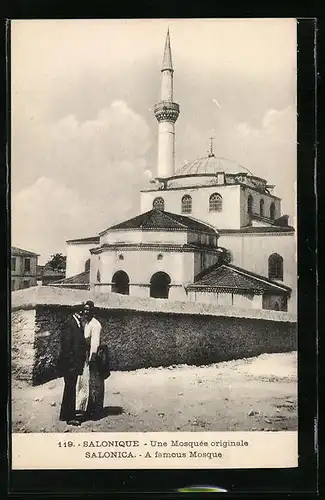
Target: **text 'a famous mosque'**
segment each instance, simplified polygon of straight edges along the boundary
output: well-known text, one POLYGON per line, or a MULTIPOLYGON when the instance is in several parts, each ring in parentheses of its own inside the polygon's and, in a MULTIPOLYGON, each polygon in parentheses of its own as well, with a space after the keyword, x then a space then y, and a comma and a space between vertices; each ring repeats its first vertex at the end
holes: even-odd
POLYGON ((154 108, 159 130, 157 175, 152 186, 141 191, 141 213, 135 217, 103 230, 98 236, 67 241, 67 262, 66 279, 56 282, 56 286, 91 289, 99 293, 113 292, 142 297, 162 298, 171 300, 209 302, 218 305, 295 312, 297 280, 295 229, 288 225, 288 215, 281 215, 281 199, 273 194, 274 187, 236 163, 226 159, 216 157, 211 146, 210 155, 194 160, 175 171, 174 167, 175 147, 175 124, 179 115, 179 106, 173 99, 173 71, 169 31, 166 38, 161 75, 161 96, 154 108))

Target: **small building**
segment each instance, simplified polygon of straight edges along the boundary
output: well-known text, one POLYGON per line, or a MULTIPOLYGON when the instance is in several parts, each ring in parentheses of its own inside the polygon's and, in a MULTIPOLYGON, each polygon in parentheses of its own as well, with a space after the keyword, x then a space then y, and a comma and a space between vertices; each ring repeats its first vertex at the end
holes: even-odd
POLYGON ((37 282, 43 286, 45 286, 57 281, 65 278, 65 270, 62 270, 54 269, 48 264, 43 265, 45 266, 36 266, 38 267, 37 276, 37 282))
POLYGON ((32 287, 37 285, 37 274, 38 260, 39 254, 26 250, 16 247, 11 247, 11 290, 13 291, 25 288, 32 287))

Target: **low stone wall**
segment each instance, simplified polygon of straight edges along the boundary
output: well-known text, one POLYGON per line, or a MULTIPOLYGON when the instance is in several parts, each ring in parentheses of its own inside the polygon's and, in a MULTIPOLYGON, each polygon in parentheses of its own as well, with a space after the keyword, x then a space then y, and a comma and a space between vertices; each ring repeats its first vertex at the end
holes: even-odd
POLYGON ((12 312, 11 323, 11 369, 13 378, 29 381, 33 380, 33 375, 35 364, 35 325, 36 311, 35 309, 25 310, 20 309, 12 312))
MULTIPOLYGON (((184 314, 116 309, 103 309, 99 308, 96 315, 102 325, 102 336, 101 341, 109 346, 112 370, 132 370, 145 367, 167 366, 175 364, 184 364, 199 365, 239 358, 255 356, 264 353, 288 352, 296 349, 296 323, 281 316, 275 320, 217 315, 184 314)), ((56 366, 59 344, 59 336, 66 320, 71 313, 71 309, 67 306, 47 305, 37 305, 33 309, 17 310, 13 311, 13 373, 16 378, 25 378, 35 385, 40 384, 57 377, 56 366)))

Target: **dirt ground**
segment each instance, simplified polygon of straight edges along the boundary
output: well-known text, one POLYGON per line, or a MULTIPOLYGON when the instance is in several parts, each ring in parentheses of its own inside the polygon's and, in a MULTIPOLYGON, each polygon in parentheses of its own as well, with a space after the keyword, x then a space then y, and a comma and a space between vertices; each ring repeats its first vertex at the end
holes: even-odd
POLYGON ((24 383, 13 380, 12 389, 12 432, 73 432, 182 431, 260 431, 297 430, 298 421, 297 412, 297 365, 296 352, 284 354, 264 354, 255 358, 251 358, 198 367, 184 365, 165 368, 142 369, 130 372, 113 372, 106 382, 104 411, 101 420, 85 422, 79 427, 72 427, 58 420, 64 380, 59 379, 37 387, 31 387, 24 383))

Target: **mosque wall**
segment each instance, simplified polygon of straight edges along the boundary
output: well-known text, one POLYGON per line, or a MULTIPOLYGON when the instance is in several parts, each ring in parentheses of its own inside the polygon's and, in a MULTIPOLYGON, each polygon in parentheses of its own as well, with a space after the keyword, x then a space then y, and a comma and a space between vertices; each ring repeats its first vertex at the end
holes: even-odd
POLYGON ((67 243, 66 252, 67 256, 66 271, 66 278, 79 274, 85 271, 85 266, 86 260, 90 258, 90 249, 96 247, 96 244, 92 243, 67 243))
POLYGON ((115 273, 119 271, 123 271, 128 274, 130 285, 149 284, 152 277, 156 272, 165 272, 171 277, 171 283, 176 285, 193 282, 194 276, 194 255, 192 252, 170 251, 165 251, 158 248, 154 251, 148 250, 111 250, 107 249, 99 255, 93 255, 91 262, 91 283, 96 283, 96 287, 100 292, 100 287, 112 283, 112 279, 115 273), (96 280, 98 269, 100 273, 100 281, 96 280))
POLYGON ((252 208, 252 212, 260 216, 260 200, 264 201, 264 217, 270 217, 270 206, 273 201, 275 208, 274 219, 281 217, 281 200, 267 194, 262 194, 256 191, 245 186, 241 186, 240 195, 240 226, 242 227, 246 225, 250 222, 250 218, 248 212, 248 196, 251 195, 253 200, 252 208))
POLYGON ((145 212, 153 209, 153 202, 156 197, 162 197, 165 202, 165 210, 173 213, 182 214, 181 209, 181 201, 183 196, 188 193, 192 198, 192 213, 183 215, 191 216, 201 221, 212 225, 218 229, 226 229, 224 228, 236 229, 240 227, 240 219, 241 215, 240 205, 241 201, 240 196, 240 185, 229 186, 215 185, 213 186, 202 186, 179 189, 172 189, 149 191, 145 191, 141 192, 141 211, 145 212), (222 197, 222 209, 217 212, 209 212, 209 198, 214 193, 219 193, 222 197))

